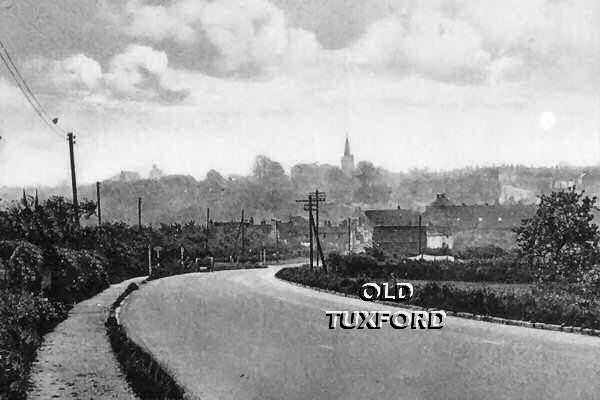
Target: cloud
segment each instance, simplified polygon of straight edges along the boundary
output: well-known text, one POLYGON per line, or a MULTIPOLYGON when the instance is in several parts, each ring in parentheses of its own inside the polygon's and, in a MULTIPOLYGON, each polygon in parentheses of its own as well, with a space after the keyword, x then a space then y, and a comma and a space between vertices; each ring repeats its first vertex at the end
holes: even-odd
POLYGON ((83 54, 78 54, 66 58, 62 60, 52 60, 42 57, 38 57, 28 61, 25 65, 25 70, 28 76, 34 76, 36 85, 41 87, 50 92, 88 93, 96 89, 100 85, 102 78, 102 70, 100 64, 95 60, 83 54))
POLYGON ((290 26, 284 12, 267 0, 217 0, 212 2, 192 0, 177 0, 168 5, 149 5, 140 0, 129 0, 119 16, 112 15, 112 19, 118 19, 125 33, 134 37, 151 39, 155 41, 173 40, 179 44, 187 46, 186 51, 201 52, 211 58, 212 72, 218 75, 241 74, 247 76, 257 75, 283 68, 290 68, 295 61, 302 65, 318 52, 320 48, 314 34, 300 28, 290 26))
POLYGON ((466 22, 456 19, 446 17, 439 12, 434 12, 423 10, 417 10, 412 15, 408 24, 409 28, 407 36, 403 40, 401 47, 407 58, 415 70, 437 77, 452 77, 457 78, 457 74, 480 74, 487 66, 490 60, 490 54, 483 49, 483 40, 479 32, 466 22))
POLYGON ((118 92, 131 95, 138 94, 142 94, 144 90, 141 85, 143 83, 151 77, 161 78, 168 71, 168 58, 166 53, 152 49, 151 47, 132 44, 127 47, 124 52, 118 54, 111 59, 109 72, 105 75, 105 79, 109 87, 118 92))
POLYGON ((529 71, 525 67, 524 61, 519 57, 513 57, 505 56, 491 62, 489 68, 489 83, 493 85, 508 81, 522 80, 527 76, 529 71))
POLYGON ((171 6, 155 5, 146 5, 137 0, 128 2, 127 7, 129 23, 125 30, 132 36, 147 37, 158 41, 166 39, 172 39, 186 43, 195 43, 198 39, 197 31, 194 26, 199 20, 206 4, 204 1, 190 0, 180 1, 171 6))
POLYGON ((409 10, 401 9, 398 13, 373 22, 367 29, 365 33, 353 46, 341 53, 348 62, 369 69, 386 69, 392 72, 404 74, 410 72, 439 79, 480 80, 489 66, 490 55, 484 48, 484 42, 479 32, 465 21, 446 16, 439 10, 432 9, 430 5, 409 10))
POLYGON ((84 99, 93 103, 107 103, 114 99, 123 99, 153 101, 160 101, 169 103, 182 100, 186 95, 185 88, 181 90, 170 87, 169 80, 165 78, 174 71, 169 66, 167 53, 143 45, 131 44, 111 58, 108 63, 108 67, 104 72, 99 62, 85 55, 81 54, 70 56, 62 60, 51 60, 40 56, 26 62, 24 71, 27 78, 33 77, 34 89, 46 94, 84 99))

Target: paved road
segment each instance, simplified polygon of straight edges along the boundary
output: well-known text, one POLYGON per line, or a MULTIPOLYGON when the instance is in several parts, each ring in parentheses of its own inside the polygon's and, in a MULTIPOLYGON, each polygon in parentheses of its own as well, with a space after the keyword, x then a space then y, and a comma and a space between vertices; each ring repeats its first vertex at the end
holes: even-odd
POLYGON ((275 279, 276 267, 263 270, 233 271, 173 277, 153 282, 133 294, 124 308, 122 319, 134 339, 150 349, 191 393, 203 399, 455 399, 600 399, 600 339, 578 335, 507 326, 448 317, 442 330, 395 330, 389 327, 379 330, 329 330, 325 310, 392 310, 392 308, 303 289, 275 279))

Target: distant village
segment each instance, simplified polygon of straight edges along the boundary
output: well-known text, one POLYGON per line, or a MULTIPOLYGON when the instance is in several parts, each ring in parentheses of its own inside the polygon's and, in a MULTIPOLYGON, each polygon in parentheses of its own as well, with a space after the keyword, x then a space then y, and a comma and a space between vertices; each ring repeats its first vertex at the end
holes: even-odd
MULTIPOLYGON (((541 168, 514 166, 472 168, 444 173, 413 172, 402 174, 393 174, 366 163, 372 176, 365 178, 365 162, 356 164, 347 136, 339 165, 300 164, 293 167, 289 178, 278 163, 267 159, 266 181, 253 177, 226 178, 212 170, 202 182, 188 176, 167 175, 155 164, 145 179, 135 171, 124 171, 102 182, 106 220, 136 223, 138 197, 144 197, 144 222, 150 224, 197 221, 213 230, 236 236, 241 222, 238 213, 245 207, 247 216, 242 223, 248 228, 256 248, 277 244, 294 250, 309 247, 308 218, 294 203, 294 198, 310 188, 325 188, 331 195, 322 207, 318 230, 319 240, 325 252, 360 252, 367 248, 377 248, 389 254, 403 255, 460 252, 470 248, 493 246, 508 250, 515 245, 514 229, 521 225, 521 221, 534 215, 539 194, 560 190, 585 190, 588 195, 600 195, 600 168, 549 167, 541 168), (371 197, 369 191, 378 191, 382 199, 371 197), (209 218, 202 217, 208 207, 213 212, 209 218), (262 187, 267 197, 258 199, 262 187)), ((66 186, 58 189, 41 188, 42 197, 68 194, 71 188, 66 186)), ((94 198, 95 185, 80 187, 83 198, 94 198)), ((1 193, 3 198, 15 198, 21 189, 11 188, 8 192, 1 193)))

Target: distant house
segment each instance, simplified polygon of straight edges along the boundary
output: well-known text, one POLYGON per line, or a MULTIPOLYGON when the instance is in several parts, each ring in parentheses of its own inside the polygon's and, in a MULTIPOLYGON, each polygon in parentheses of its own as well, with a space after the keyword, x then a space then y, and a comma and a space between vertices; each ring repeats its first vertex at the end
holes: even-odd
POLYGON ((156 164, 153 164, 152 168, 149 174, 149 179, 153 180, 157 180, 163 177, 164 175, 163 171, 158 168, 156 164))
POLYGON ((533 216, 538 208, 534 205, 461 205, 455 206, 441 193, 436 200, 445 199, 451 204, 444 202, 444 206, 440 206, 440 201, 434 201, 423 214, 423 223, 428 226, 441 227, 448 229, 452 236, 452 244, 454 249, 464 249, 468 247, 478 247, 492 245, 508 249, 515 245, 515 236, 514 229, 521 225, 522 221, 533 216))
POLYGON ((420 213, 416 211, 397 208, 398 209, 386 210, 368 210, 364 213, 373 227, 380 226, 418 226, 420 213))
POLYGON ((453 237, 451 228, 446 226, 435 226, 431 225, 431 226, 426 227, 426 241, 428 249, 453 249, 454 245, 453 241, 453 237))
POLYGON ((134 171, 121 171, 118 175, 114 176, 108 180, 114 181, 129 182, 141 180, 141 177, 139 173, 134 171))
POLYGON ((407 255, 417 255, 426 247, 427 239, 425 227, 414 226, 375 226, 373 232, 373 244, 378 248, 390 254, 407 255))
POLYGON ((478 247, 492 245, 508 249, 515 245, 515 235, 514 229, 521 225, 523 219, 530 218, 535 214, 537 207, 533 205, 455 205, 443 194, 438 194, 433 202, 426 209, 424 213, 408 210, 370 210, 365 212, 373 227, 373 245, 392 252, 398 252, 404 254, 411 253, 419 249, 419 236, 422 249, 440 249, 444 248, 462 250, 469 247, 478 247))

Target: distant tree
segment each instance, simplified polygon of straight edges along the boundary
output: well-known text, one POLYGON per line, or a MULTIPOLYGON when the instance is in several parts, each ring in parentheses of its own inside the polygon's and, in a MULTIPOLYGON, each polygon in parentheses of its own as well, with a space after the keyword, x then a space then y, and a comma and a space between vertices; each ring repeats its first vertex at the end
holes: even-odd
POLYGON ((381 169, 374 166, 372 162, 365 161, 358 162, 356 174, 360 185, 355 189, 354 197, 355 201, 368 204, 381 204, 386 203, 389 201, 391 193, 391 188, 387 185, 383 179, 383 174, 381 169))
POLYGON ((580 276, 592 267, 598 255, 597 247, 599 238, 598 227, 593 221, 593 213, 597 198, 584 196, 583 192, 570 191, 553 192, 548 195, 541 195, 537 211, 534 217, 524 220, 521 226, 516 229, 519 255, 537 268, 539 280, 543 282, 556 282, 567 279, 572 279, 580 276))

